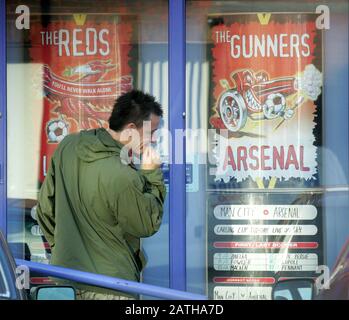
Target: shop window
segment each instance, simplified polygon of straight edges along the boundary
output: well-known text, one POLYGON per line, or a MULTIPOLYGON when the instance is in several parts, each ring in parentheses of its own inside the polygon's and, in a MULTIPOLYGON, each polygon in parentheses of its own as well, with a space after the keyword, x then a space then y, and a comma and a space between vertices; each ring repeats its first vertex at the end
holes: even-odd
POLYGON ((333 267, 341 248, 349 236, 348 191, 348 2, 342 1, 187 1, 187 35, 186 90, 187 128, 191 130, 187 143, 187 162, 193 163, 193 170, 196 174, 195 190, 187 190, 187 277, 188 291, 207 293, 210 299, 271 299, 271 287, 278 279, 297 277, 316 277, 319 266, 333 267))
MULTIPOLYGON (((167 42, 168 6, 167 1, 55 1, 29 1, 7 1, 7 85, 8 169, 7 202, 8 240, 16 258, 24 258, 36 262, 48 263, 50 258, 50 249, 36 221, 36 204, 38 191, 46 175, 52 154, 62 139, 68 134, 82 130, 107 126, 107 122, 115 100, 120 95, 134 88, 143 90, 154 95, 164 108, 164 115, 161 127, 168 128, 168 73, 167 42), (15 11, 22 5, 20 12, 30 12, 28 26, 24 20, 18 21, 19 14, 15 11)), ((144 240, 143 246, 148 258, 148 265, 143 274, 143 282, 168 287, 168 206, 166 202, 163 224, 158 233, 151 238, 144 240)))

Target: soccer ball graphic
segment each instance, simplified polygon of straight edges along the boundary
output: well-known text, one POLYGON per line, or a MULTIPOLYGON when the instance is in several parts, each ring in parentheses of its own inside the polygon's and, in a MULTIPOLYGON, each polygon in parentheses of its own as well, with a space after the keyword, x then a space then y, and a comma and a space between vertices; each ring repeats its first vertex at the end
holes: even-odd
POLYGON ((60 120, 53 120, 48 123, 47 128, 47 134, 49 142, 54 143, 58 143, 64 139, 64 137, 68 135, 68 126, 64 121, 60 120))
POLYGON ((284 96, 280 93, 271 93, 267 98, 263 107, 263 111, 266 118, 269 119, 273 119, 284 114, 284 110, 286 109, 286 100, 284 96))

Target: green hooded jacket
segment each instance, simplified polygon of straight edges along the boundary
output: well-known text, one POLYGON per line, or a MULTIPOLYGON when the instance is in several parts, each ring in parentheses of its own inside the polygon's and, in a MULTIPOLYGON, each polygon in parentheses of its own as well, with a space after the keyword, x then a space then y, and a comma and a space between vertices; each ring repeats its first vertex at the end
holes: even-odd
MULTIPOLYGON (((61 142, 53 155, 49 169, 39 193, 37 209, 37 220, 52 249, 51 264, 74 269, 136 281, 140 281, 140 274, 145 264, 144 256, 140 248, 140 238, 152 236, 158 230, 162 220, 163 208, 166 192, 161 170, 137 170, 132 164, 128 165, 122 163, 120 156, 123 145, 113 139, 105 129, 95 129, 69 135, 61 142)), ((79 289, 92 289, 81 285, 79 289)))

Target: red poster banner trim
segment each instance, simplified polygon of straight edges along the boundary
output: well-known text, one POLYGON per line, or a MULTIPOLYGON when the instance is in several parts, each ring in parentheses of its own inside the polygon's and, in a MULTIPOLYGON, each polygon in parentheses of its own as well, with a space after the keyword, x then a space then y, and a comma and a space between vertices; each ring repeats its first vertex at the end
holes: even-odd
POLYGON ((278 248, 299 249, 314 249, 318 248, 319 243, 315 242, 289 242, 291 243, 283 242, 214 242, 214 247, 217 248, 237 248, 250 249, 248 248, 255 249, 271 249, 278 248))
POLYGON ((45 92, 49 92, 65 98, 71 97, 80 98, 92 98, 96 99, 101 98, 116 98, 121 94, 126 92, 132 89, 132 76, 124 76, 120 77, 114 81, 108 81, 93 83, 73 82, 64 80, 64 79, 57 76, 52 72, 48 65, 44 65, 44 81, 43 85, 45 89, 45 92))
POLYGON ((256 284, 254 283, 263 284, 273 284, 275 283, 275 279, 271 277, 216 277, 213 279, 214 283, 233 283, 252 284, 250 283, 256 284))

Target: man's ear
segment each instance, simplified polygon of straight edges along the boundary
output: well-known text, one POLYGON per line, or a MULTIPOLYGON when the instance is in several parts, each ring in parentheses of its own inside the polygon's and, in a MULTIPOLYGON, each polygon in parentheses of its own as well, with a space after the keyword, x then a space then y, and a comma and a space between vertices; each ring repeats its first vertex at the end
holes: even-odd
POLYGON ((126 129, 137 129, 137 125, 136 127, 135 123, 129 123, 124 127, 124 131, 126 129))

